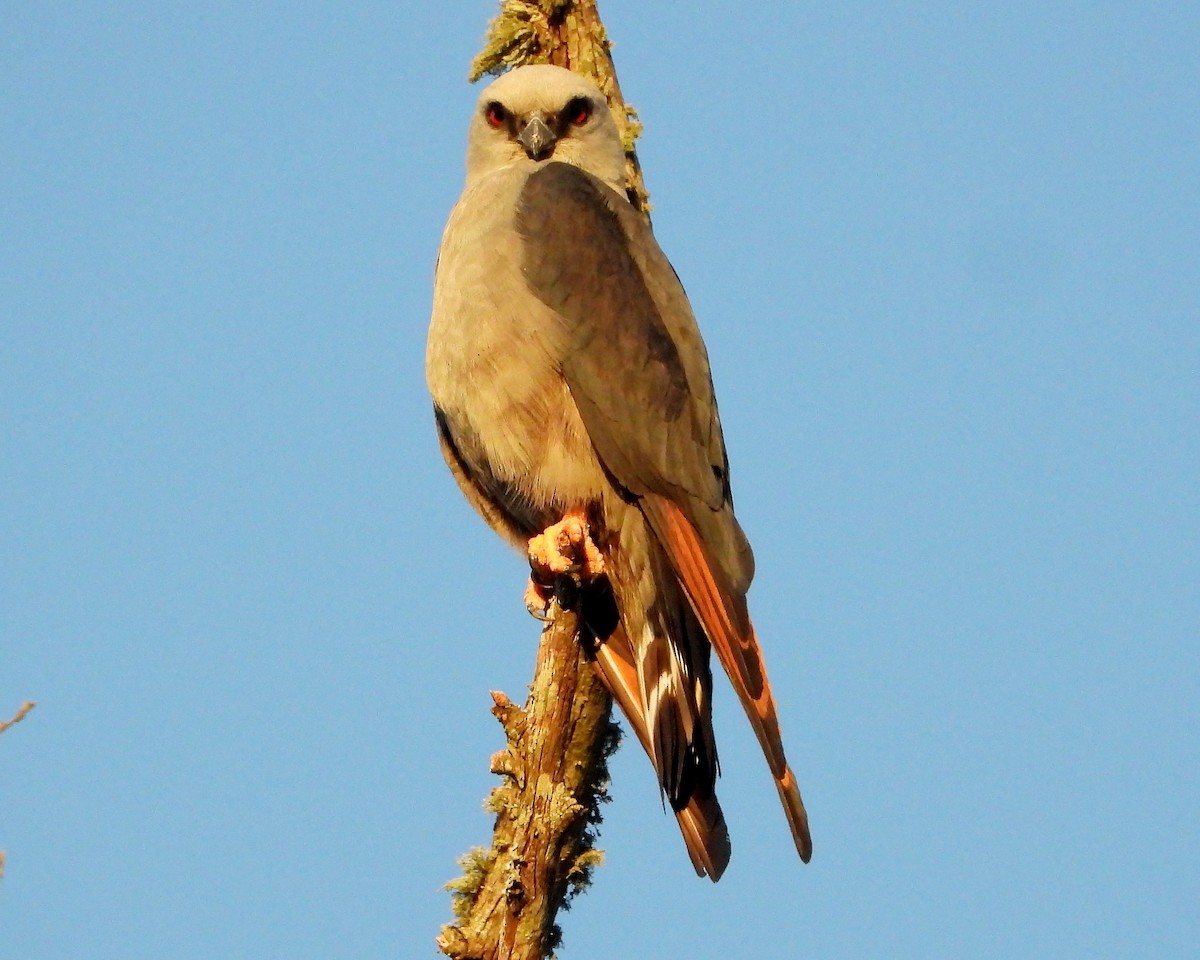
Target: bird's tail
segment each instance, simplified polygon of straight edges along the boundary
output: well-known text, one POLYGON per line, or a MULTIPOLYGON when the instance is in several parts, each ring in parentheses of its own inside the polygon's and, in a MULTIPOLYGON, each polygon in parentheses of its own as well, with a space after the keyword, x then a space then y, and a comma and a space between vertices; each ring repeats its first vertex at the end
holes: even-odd
MULTIPOLYGON (((602 680, 616 701, 645 751, 657 768, 652 733, 649 727, 632 646, 622 625, 618 625, 607 638, 598 640, 595 651, 595 664, 602 680)), ((728 832, 720 805, 714 793, 703 795, 696 791, 676 815, 693 866, 699 876, 708 876, 715 882, 721 877, 730 859, 731 847, 728 832)))
POLYGON ((721 808, 714 794, 703 798, 694 795, 683 809, 677 812, 676 816, 695 870, 698 876, 709 876, 713 882, 719 880, 729 862, 731 851, 730 839, 721 808))
POLYGON ((811 859, 812 845, 807 816, 794 775, 787 763, 781 739, 776 707, 759 644, 749 616, 744 595, 731 590, 714 571, 714 567, 695 529, 676 505, 663 497, 649 496, 643 498, 642 507, 655 533, 663 545, 686 596, 734 687, 756 734, 773 776, 798 853, 805 863, 811 859))

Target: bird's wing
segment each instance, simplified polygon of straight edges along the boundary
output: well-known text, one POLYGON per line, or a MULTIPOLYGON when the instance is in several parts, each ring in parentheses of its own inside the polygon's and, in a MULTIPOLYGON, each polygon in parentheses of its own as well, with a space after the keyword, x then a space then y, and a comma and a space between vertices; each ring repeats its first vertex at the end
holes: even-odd
POLYGON ((571 343, 562 361, 562 372, 597 455, 613 483, 638 505, 669 560, 689 602, 731 680, 764 750, 803 860, 812 855, 807 820, 796 784, 784 756, 773 698, 744 598, 753 574, 753 555, 733 512, 727 462, 706 352, 682 286, 647 226, 627 202, 586 172, 565 164, 550 162, 528 177, 519 197, 516 227, 524 245, 521 267, 531 291, 567 323, 571 343))
POLYGON ((705 348, 682 286, 646 224, 624 199, 582 170, 564 163, 548 163, 528 178, 519 198, 516 228, 524 242, 523 271, 531 291, 567 322, 571 336, 562 371, 598 455, 618 486, 637 496, 655 492, 679 504, 710 548, 730 589, 744 594, 754 573, 752 551, 733 514, 728 481, 728 467, 705 348))

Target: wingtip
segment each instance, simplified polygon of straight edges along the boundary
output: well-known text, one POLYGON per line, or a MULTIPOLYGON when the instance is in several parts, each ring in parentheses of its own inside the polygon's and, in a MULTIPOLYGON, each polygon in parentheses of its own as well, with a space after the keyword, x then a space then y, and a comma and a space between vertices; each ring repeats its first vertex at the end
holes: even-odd
POLYGON ((812 855, 812 842, 807 815, 794 774, 788 766, 782 776, 776 778, 776 785, 794 841, 798 853, 803 863, 809 863, 812 855))

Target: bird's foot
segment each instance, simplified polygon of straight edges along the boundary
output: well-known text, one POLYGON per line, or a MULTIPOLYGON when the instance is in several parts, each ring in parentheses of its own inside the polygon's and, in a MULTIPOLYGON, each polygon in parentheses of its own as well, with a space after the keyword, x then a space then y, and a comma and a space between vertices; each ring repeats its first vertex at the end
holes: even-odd
POLYGON ((594 580, 605 572, 604 560, 598 548, 590 536, 590 527, 583 510, 573 510, 565 515, 563 519, 529 541, 529 555, 531 566, 536 572, 555 575, 563 573, 577 573, 582 581, 594 580))
POLYGON ((537 574, 531 573, 524 595, 524 603, 529 613, 538 619, 545 621, 550 619, 547 612, 550 602, 554 595, 553 584, 548 587, 537 582, 537 574))
POLYGON ((591 536, 588 522, 582 510, 573 510, 565 515, 562 521, 550 526, 542 533, 530 539, 528 549, 531 573, 524 599, 527 609, 535 616, 545 620, 551 600, 557 598, 561 606, 568 609, 572 606, 580 584, 593 581, 605 572, 604 559, 591 536))

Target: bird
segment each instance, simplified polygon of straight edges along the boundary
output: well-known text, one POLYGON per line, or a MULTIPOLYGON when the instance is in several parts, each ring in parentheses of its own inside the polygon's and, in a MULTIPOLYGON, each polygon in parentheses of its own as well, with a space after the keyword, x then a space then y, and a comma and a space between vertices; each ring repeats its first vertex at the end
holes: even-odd
POLYGON ((753 727, 775 783, 798 854, 807 863, 813 853, 807 814, 782 744, 777 709, 745 598, 755 570, 752 549, 734 514, 728 462, 705 345, 682 284, 626 190, 624 147, 613 115, 596 83, 563 67, 539 64, 515 67, 483 89, 469 123, 464 190, 449 216, 438 254, 426 355, 426 374, 441 451, 466 499, 492 528, 517 549, 531 551, 534 572, 526 602, 545 605, 555 560, 546 556, 546 542, 575 546, 589 568, 578 604, 592 662, 655 767, 660 790, 677 818, 695 873, 718 881, 728 864, 732 845, 715 789, 719 767, 712 720, 711 652, 715 651, 753 727))

